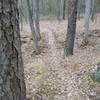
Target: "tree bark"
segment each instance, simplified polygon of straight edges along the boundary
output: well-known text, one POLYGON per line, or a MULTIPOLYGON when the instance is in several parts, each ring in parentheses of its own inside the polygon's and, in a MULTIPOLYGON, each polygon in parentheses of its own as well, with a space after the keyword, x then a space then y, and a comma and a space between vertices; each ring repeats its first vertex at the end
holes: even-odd
POLYGON ((85 6, 86 4, 85 13, 84 24, 84 28, 83 37, 82 46, 86 46, 88 44, 88 40, 89 28, 89 21, 90 17, 91 5, 91 0, 85 0, 85 6))
POLYGON ((57 20, 60 21, 61 20, 60 16, 61 18, 61 0, 57 0, 57 20))
POLYGON ((19 28, 19 24, 18 19, 19 21, 18 14, 18 0, 0 0, 0 100, 26 100, 26 91, 25 87, 24 78, 23 72, 24 72, 22 63, 21 50, 20 35, 19 28))
POLYGON ((75 39, 76 27, 77 13, 77 8, 78 0, 69 0, 68 3, 69 3, 68 10, 68 25, 67 34, 65 42, 65 49, 64 47, 65 56, 73 55, 74 41, 75 39))
POLYGON ((64 0, 63 5, 63 20, 65 20, 65 18, 66 12, 65 14, 66 8, 66 0, 64 0))
POLYGON ((41 0, 34 0, 34 22, 35 32, 38 40, 42 39, 41 38, 40 33, 39 20, 39 1, 41 0))
POLYGON ((37 55, 39 52, 38 40, 35 32, 33 18, 32 13, 30 5, 30 1, 28 0, 26 0, 28 13, 29 21, 30 26, 32 34, 32 36, 34 43, 34 48, 37 55))
POLYGON ((82 0, 80 0, 78 1, 77 14, 77 19, 80 20, 81 9, 82 5, 82 0))

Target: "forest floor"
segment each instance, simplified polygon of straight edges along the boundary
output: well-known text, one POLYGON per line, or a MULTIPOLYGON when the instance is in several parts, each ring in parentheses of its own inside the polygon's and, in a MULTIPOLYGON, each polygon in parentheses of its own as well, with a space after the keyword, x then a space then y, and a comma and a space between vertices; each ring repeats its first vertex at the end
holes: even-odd
POLYGON ((34 100, 33 97, 42 97, 42 99, 37 99, 40 100, 100 100, 100 85, 97 83, 95 83, 91 80, 90 75, 96 68, 98 63, 100 63, 100 19, 99 17, 96 24, 91 22, 90 25, 89 43, 87 47, 82 49, 81 44, 82 40, 83 24, 84 20, 82 19, 77 22, 77 28, 75 44, 74 51, 74 55, 64 59, 63 55, 64 47, 64 42, 67 31, 67 21, 62 21, 60 22, 52 20, 48 21, 40 21, 40 27, 42 38, 40 42, 39 43, 41 53, 39 55, 35 55, 34 52, 33 48, 34 46, 29 26, 30 25, 24 24, 23 30, 21 31, 22 51, 23 60, 25 72, 25 78, 27 91, 27 95, 29 99, 30 100, 34 100))

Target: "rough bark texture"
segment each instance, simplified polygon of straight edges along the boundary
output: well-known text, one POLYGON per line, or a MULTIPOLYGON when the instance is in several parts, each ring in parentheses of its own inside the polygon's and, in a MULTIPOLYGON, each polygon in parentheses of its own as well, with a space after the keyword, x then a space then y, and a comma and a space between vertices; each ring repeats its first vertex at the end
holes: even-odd
POLYGON ((17 6, 18 0, 0 0, 0 100, 26 100, 26 93, 24 80, 23 69, 22 61, 21 56, 21 50, 20 45, 21 47, 20 40, 19 24, 18 19, 18 11, 17 6))
POLYGON ((69 2, 68 11, 68 23, 67 36, 65 42, 65 49, 64 47, 65 56, 73 55, 74 41, 75 39, 76 27, 77 13, 77 6, 78 0, 69 0, 68 4, 69 2))

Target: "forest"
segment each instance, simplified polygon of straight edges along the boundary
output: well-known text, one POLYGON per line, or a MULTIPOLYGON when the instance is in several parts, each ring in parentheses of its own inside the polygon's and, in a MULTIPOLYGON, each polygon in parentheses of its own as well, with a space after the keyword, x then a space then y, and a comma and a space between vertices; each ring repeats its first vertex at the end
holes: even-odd
POLYGON ((100 0, 0 0, 0 100, 100 100, 100 0))

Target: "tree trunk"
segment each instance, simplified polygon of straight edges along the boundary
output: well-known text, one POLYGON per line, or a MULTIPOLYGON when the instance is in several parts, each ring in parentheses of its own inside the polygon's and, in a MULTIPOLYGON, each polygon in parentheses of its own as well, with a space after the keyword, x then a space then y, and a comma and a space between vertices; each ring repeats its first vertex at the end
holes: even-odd
POLYGON ((20 37, 18 17, 18 0, 0 0, 0 100, 26 100, 26 92, 24 80, 23 69, 21 53, 21 48, 20 37))
POLYGON ((40 40, 41 38, 40 34, 39 21, 39 0, 34 0, 34 19, 35 23, 34 21, 35 32, 37 36, 37 39, 40 40))
POLYGON ((61 20, 60 16, 61 18, 61 0, 57 0, 57 20, 60 21, 61 20))
POLYGON ((69 2, 68 11, 68 25, 67 34, 65 42, 64 53, 65 51, 65 56, 73 55, 74 41, 75 39, 76 27, 77 13, 77 8, 78 0, 69 0, 68 4, 69 2))
POLYGON ((32 13, 30 5, 30 1, 28 0, 26 0, 27 4, 28 11, 29 21, 30 26, 32 34, 32 37, 34 42, 34 46, 36 54, 40 53, 39 52, 38 42, 37 37, 35 32, 33 20, 32 13))
POLYGON ((88 40, 89 28, 89 21, 90 17, 91 5, 91 0, 85 0, 86 7, 85 10, 85 17, 84 22, 85 20, 84 24, 84 28, 83 37, 82 46, 86 46, 88 44, 88 40))
POLYGON ((78 0, 78 4, 77 13, 77 19, 80 20, 80 17, 82 5, 82 0, 78 0))
POLYGON ((91 3, 91 20, 96 23, 97 19, 96 8, 97 4, 97 0, 95 1, 96 0, 92 0, 91 3))
POLYGON ((65 14, 66 8, 66 0, 64 0, 63 5, 63 20, 65 20, 65 18, 66 12, 65 14))

